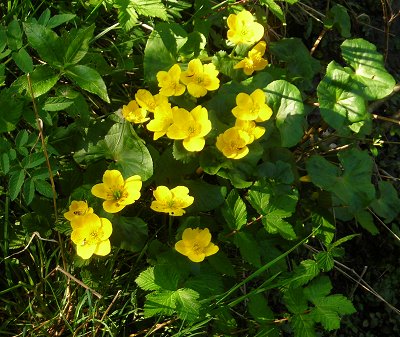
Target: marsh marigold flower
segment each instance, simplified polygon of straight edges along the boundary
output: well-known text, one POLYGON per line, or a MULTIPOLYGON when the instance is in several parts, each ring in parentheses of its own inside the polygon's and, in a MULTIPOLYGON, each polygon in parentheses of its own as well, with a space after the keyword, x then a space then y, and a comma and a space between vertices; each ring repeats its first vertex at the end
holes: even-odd
POLYGON ((178 241, 175 245, 175 249, 180 253, 188 257, 191 261, 196 262, 202 262, 206 257, 214 254, 218 252, 219 247, 211 242, 211 235, 208 228, 202 229, 196 228, 194 229, 190 228, 186 228, 183 233, 182 240, 178 241))
POLYGON ((103 207, 106 212, 113 213, 119 212, 121 210, 126 206, 133 203, 140 198, 140 190, 142 186, 141 176, 137 175, 132 176, 125 180, 123 178, 121 173, 117 170, 106 170, 103 176, 103 183, 94 185, 91 190, 92 194, 106 201, 103 202, 103 207))
POLYGON ((244 10, 237 14, 230 14, 227 20, 227 24, 229 28, 227 35, 228 40, 229 40, 236 45, 242 43, 251 45, 259 41, 263 37, 264 33, 264 27, 260 24, 256 22, 254 16, 248 11, 244 10))
POLYGON ((208 114, 207 109, 201 106, 198 106, 189 112, 181 107, 172 111, 173 115, 173 124, 168 128, 167 135, 168 138, 178 140, 183 139, 183 145, 186 150, 193 152, 200 151, 204 148, 205 142, 204 138, 211 130, 211 122, 208 118, 208 114))
POLYGON ((272 111, 270 107, 266 103, 266 97, 264 92, 260 89, 256 89, 254 92, 249 95, 245 93, 239 93, 236 97, 236 102, 237 106, 232 109, 232 113, 237 119, 244 120, 254 120, 260 122, 268 120, 272 115, 272 111))
POLYGON ((65 214, 64 212, 64 216, 67 220, 72 221, 87 214, 93 213, 93 208, 89 207, 86 201, 74 201, 76 200, 72 201, 69 207, 69 209, 65 214))
POLYGON ((217 77, 219 73, 213 64, 207 64, 203 65, 199 59, 193 59, 188 63, 188 67, 186 71, 182 72, 180 79, 187 87, 189 93, 196 98, 201 97, 206 95, 208 91, 215 90, 219 88, 219 80, 217 77))
POLYGON ((156 140, 163 136, 167 133, 168 129, 173 123, 173 110, 179 109, 176 107, 171 108, 171 106, 169 103, 165 103, 156 107, 154 114, 154 119, 149 122, 146 127, 150 131, 154 132, 153 139, 156 140))
POLYGON ((168 71, 169 72, 163 71, 159 71, 156 76, 158 81, 158 85, 160 89, 159 93, 164 96, 170 97, 171 96, 179 96, 184 93, 186 89, 184 85, 180 83, 181 69, 178 64, 174 64, 168 71))
POLYGON ((186 212, 182 209, 189 206, 193 203, 194 199, 192 196, 189 196, 189 189, 184 186, 178 186, 170 190, 167 186, 158 186, 152 195, 157 199, 152 202, 150 207, 155 211, 159 212, 168 213, 174 216, 181 216, 186 212))
POLYGON ((123 117, 128 121, 137 124, 143 123, 150 119, 150 118, 147 117, 147 110, 143 108, 140 107, 135 100, 133 100, 128 103, 128 105, 123 105, 122 112, 123 117))
POLYGON ((135 99, 139 106, 150 112, 154 112, 157 106, 167 103, 168 103, 168 98, 165 96, 159 94, 153 95, 147 90, 145 89, 140 89, 136 92, 135 97, 135 99))
POLYGON ((246 132, 249 136, 250 138, 247 144, 251 144, 253 141, 262 137, 265 132, 265 128, 260 126, 257 126, 255 122, 254 121, 250 121, 242 120, 237 119, 235 123, 235 127, 241 130, 246 132))
POLYGON ((261 41, 248 52, 248 57, 246 57, 241 61, 237 63, 234 67, 234 69, 238 69, 243 68, 244 73, 247 75, 252 75, 254 71, 259 71, 264 69, 268 65, 268 61, 261 57, 265 54, 266 44, 264 41, 261 41))
POLYGON ((222 152, 225 157, 232 159, 240 159, 247 155, 249 151, 247 146, 251 139, 250 135, 245 131, 241 130, 236 127, 234 127, 227 130, 222 134, 217 137, 216 144, 217 149, 222 152))
POLYGON ((73 228, 71 235, 71 240, 76 244, 77 250, 77 255, 84 259, 88 259, 94 254, 103 256, 110 253, 111 249, 109 238, 112 232, 112 224, 108 219, 100 217, 93 213, 89 213, 72 221, 71 224, 73 228))

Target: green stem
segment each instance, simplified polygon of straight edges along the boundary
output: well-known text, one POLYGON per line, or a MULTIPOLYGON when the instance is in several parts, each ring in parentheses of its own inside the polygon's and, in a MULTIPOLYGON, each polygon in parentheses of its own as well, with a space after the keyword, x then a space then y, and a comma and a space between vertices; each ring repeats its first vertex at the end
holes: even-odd
POLYGON ((168 215, 168 237, 170 242, 174 241, 171 239, 173 239, 172 234, 173 217, 174 216, 168 215))

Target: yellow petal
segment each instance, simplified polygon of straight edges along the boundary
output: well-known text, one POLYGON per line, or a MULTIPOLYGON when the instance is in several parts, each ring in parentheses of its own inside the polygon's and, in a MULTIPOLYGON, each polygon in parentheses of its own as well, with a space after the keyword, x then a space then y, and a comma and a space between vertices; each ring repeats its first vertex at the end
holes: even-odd
POLYGON ((204 148, 205 144, 205 139, 202 137, 197 137, 193 138, 188 138, 183 140, 183 145, 186 150, 190 152, 198 152, 202 150, 204 148))
POLYGON ((253 101, 249 94, 243 93, 239 93, 236 97, 236 103, 238 107, 250 109, 253 105, 253 101))
POLYGON ((197 253, 192 251, 186 256, 193 262, 197 262, 195 263, 201 262, 205 259, 206 255, 203 253, 197 253))
POLYGON ((187 84, 187 89, 188 91, 192 96, 197 98, 205 96, 207 93, 207 89, 202 86, 197 84, 197 83, 192 82, 187 84))
POLYGON ((100 218, 101 222, 102 229, 101 227, 102 233, 102 237, 99 239, 102 240, 106 240, 111 236, 112 232, 112 225, 110 221, 106 218, 100 218))
POLYGON ((104 256, 110 253, 111 249, 111 245, 109 240, 108 239, 104 241, 102 241, 95 246, 95 249, 93 253, 97 255, 104 256))
POLYGON ((198 246, 206 248, 204 247, 206 247, 210 244, 212 236, 211 235, 208 228, 204 228, 198 232, 196 239, 195 239, 198 244, 198 246))
POLYGON ((165 186, 158 186, 154 192, 153 191, 153 196, 155 197, 157 201, 162 202, 167 202, 171 200, 172 200, 173 196, 172 192, 165 186))
POLYGON ((262 122, 267 120, 271 117, 273 113, 271 108, 268 105, 264 104, 261 108, 259 112, 258 118, 255 120, 258 122, 262 122))
POLYGON ((104 183, 106 187, 119 186, 123 186, 124 184, 124 180, 120 171, 116 170, 106 170, 103 176, 103 183, 104 183))
POLYGON ((194 229, 190 228, 186 228, 183 232, 182 236, 182 240, 185 241, 194 241, 198 235, 201 230, 198 228, 194 229))
POLYGON ((188 248, 183 240, 181 240, 175 243, 175 250, 179 252, 181 254, 187 256, 187 255, 189 252, 188 248))
POLYGON ((81 245, 77 244, 77 255, 84 259, 89 259, 94 253, 96 249, 96 245, 81 245))
POLYGON ((125 206, 126 205, 122 205, 115 200, 107 200, 103 202, 103 208, 106 212, 111 213, 116 213, 122 210, 125 206))
POLYGON ((251 99, 252 97, 253 102, 258 104, 260 105, 265 104, 266 97, 264 91, 261 90, 261 89, 257 89, 252 93, 250 95, 251 99))
POLYGON ((205 256, 209 256, 214 254, 218 252, 219 251, 219 247, 216 245, 210 242, 208 246, 204 249, 205 256))
POLYGON ((101 184, 97 184, 92 187, 91 192, 93 195, 102 199, 111 199, 113 198, 112 193, 109 187, 108 187, 103 183, 99 183, 101 184))

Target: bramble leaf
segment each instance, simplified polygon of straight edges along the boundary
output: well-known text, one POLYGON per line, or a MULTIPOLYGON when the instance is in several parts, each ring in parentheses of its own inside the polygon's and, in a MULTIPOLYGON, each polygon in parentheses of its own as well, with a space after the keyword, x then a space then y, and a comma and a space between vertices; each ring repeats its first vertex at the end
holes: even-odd
POLYGON ((379 191, 379 198, 373 201, 371 205, 373 209, 377 214, 378 216, 383 217, 386 223, 391 223, 400 212, 400 200, 397 192, 393 185, 389 182, 385 181, 378 181, 379 191))
POLYGON ((221 209, 225 220, 230 229, 238 230, 244 225, 246 224, 247 220, 247 212, 245 204, 235 189, 233 189, 229 194, 225 201, 225 205, 221 209))

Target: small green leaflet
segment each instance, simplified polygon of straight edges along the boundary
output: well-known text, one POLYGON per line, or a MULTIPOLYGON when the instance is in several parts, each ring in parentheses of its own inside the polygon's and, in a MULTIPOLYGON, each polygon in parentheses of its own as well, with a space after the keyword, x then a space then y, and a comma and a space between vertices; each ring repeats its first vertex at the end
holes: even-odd
POLYGON ((247 220, 247 213, 246 206, 236 190, 234 188, 229 194, 225 201, 225 205, 223 206, 221 210, 228 227, 234 230, 240 230, 241 227, 246 224, 247 220))

